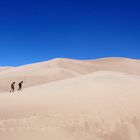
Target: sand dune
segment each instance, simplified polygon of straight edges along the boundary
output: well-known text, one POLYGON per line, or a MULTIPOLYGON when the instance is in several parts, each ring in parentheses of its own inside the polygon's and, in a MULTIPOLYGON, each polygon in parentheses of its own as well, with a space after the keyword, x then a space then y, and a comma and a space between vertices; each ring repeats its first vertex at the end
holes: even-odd
POLYGON ((123 58, 101 58, 103 59, 90 60, 85 62, 88 62, 92 64, 97 68, 100 70, 118 71, 121 72, 133 74, 140 75, 140 60, 133 59, 123 58))
POLYGON ((0 92, 5 92, 9 90, 9 85, 14 81, 18 82, 22 80, 25 82, 24 87, 29 87, 45 83, 61 80, 77 76, 94 72, 98 71, 107 70, 123 72, 127 73, 140 75, 140 60, 136 60, 124 58, 103 58, 105 59, 90 60, 86 61, 82 60, 62 59, 55 59, 45 62, 37 63, 23 66, 17 67, 10 69, 4 70, 6 68, 1 68, 0 69, 4 71, 0 71, 0 92))
POLYGON ((52 140, 140 140, 140 85, 140 76, 123 73, 107 71, 101 71, 77 77, 42 85, 37 86, 25 89, 23 92, 17 92, 13 94, 7 93, 0 94, 0 139, 3 140, 47 140, 45 139, 52 140))
POLYGON ((14 68, 12 67, 0 67, 0 72, 7 70, 14 68))

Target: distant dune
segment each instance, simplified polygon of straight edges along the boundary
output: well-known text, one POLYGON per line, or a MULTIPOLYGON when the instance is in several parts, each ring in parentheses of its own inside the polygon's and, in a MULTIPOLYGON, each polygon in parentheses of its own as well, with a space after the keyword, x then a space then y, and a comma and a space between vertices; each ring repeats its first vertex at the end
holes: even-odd
POLYGON ((25 87, 29 87, 46 83, 65 79, 73 77, 91 73, 93 72, 106 70, 107 71, 115 71, 127 73, 132 74, 140 75, 140 60, 129 59, 125 58, 106 58, 94 60, 77 60, 60 58, 58 59, 54 59, 49 61, 38 63, 11 68, 0 68, 0 92, 5 92, 9 90, 9 85, 10 87, 11 82, 15 81, 18 82, 22 80, 25 82, 24 85, 25 87))
POLYGON ((14 68, 12 67, 0 67, 0 72, 3 71, 8 70, 14 68))
MULTIPOLYGON (((6 93, 0 94, 0 140, 140 140, 140 76, 125 73, 110 71, 97 71, 89 74, 50 83, 28 88, 21 92, 12 93, 6 93)), ((28 68, 31 70, 34 66, 40 70, 41 64, 43 69, 49 66, 54 68, 54 63, 52 67, 52 60, 51 62, 43 63, 35 65, 32 65, 21 67, 16 69, 18 72, 28 68)), ((29 73, 32 75, 37 73, 35 70, 34 73, 29 73)), ((85 62, 81 62, 80 67, 85 62)), ((87 63, 84 65, 88 65, 87 63)), ((59 67, 55 65, 57 68, 59 67)), ((10 70, 8 74, 11 72, 10 70)), ((63 71, 61 74, 63 75, 63 71)), ((115 65, 114 63, 111 64, 115 65)))
POLYGON ((98 69, 102 70, 117 71, 126 73, 140 75, 140 60, 135 59, 121 58, 115 58, 111 57, 113 58, 105 58, 93 60, 87 61, 85 62, 89 62, 95 65, 98 69))

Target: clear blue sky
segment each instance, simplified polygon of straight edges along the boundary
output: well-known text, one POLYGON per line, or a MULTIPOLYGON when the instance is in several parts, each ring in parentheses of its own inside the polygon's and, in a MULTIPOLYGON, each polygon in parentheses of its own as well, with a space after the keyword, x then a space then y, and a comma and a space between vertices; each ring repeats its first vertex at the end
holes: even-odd
POLYGON ((15 0, 4 0, 0 2, 0 65, 11 65, 15 66, 34 62, 43 61, 54 58, 59 57, 63 57, 81 59, 93 59, 103 57, 125 57, 136 58, 140 59, 140 1, 130 0, 15 0))

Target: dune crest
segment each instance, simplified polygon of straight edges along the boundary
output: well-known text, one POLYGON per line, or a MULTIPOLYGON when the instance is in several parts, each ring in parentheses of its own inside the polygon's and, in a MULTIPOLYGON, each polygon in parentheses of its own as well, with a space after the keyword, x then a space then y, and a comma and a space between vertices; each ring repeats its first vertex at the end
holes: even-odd
POLYGON ((10 87, 9 87, 12 82, 14 81, 18 83, 23 79, 25 88, 43 84, 55 81, 62 80, 69 78, 87 74, 92 73, 98 71, 104 71, 102 70, 111 71, 117 71, 131 74, 140 75, 140 60, 131 59, 123 58, 105 58, 94 60, 77 60, 62 58, 56 58, 58 59, 54 59, 44 62, 37 63, 11 68, 0 68, 0 92, 4 92, 8 91, 10 87))
POLYGON ((0 72, 7 70, 14 68, 12 67, 7 67, 3 66, 5 67, 0 67, 0 72))

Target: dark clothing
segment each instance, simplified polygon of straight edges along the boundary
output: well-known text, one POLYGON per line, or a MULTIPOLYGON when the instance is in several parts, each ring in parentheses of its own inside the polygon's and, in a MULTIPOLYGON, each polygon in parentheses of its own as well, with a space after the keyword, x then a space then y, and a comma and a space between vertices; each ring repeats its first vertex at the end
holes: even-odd
POLYGON ((11 88, 10 92, 14 92, 15 90, 15 83, 13 83, 11 84, 11 88))
POLYGON ((19 88, 22 88, 22 83, 19 83, 19 88))
POLYGON ((11 84, 11 89, 14 89, 14 84, 11 84))
POLYGON ((19 88, 18 90, 21 91, 23 82, 21 82, 18 84, 19 88))

